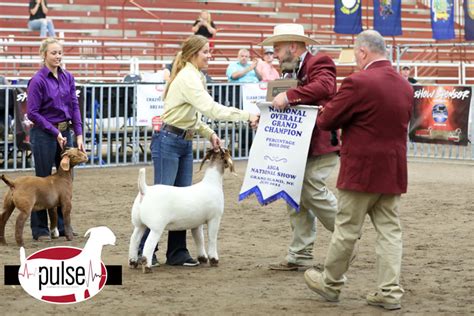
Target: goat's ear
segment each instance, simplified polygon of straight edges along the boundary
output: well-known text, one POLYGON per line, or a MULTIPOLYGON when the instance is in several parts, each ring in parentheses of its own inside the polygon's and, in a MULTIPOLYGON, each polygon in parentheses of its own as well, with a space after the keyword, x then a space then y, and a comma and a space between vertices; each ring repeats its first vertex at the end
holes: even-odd
POLYGON ((64 157, 62 156, 66 155, 68 150, 72 148, 70 147, 64 147, 60 154, 60 157, 64 157))
POLYGON ((200 166, 199 171, 201 171, 203 166, 205 162, 205 161, 209 160, 213 152, 213 149, 208 149, 205 156, 202 161, 200 166))
POLYGON ((226 149, 225 151, 224 158, 226 164, 232 174, 235 174, 234 164, 233 163, 229 150, 226 149))
POLYGON ((235 171, 234 165, 232 161, 230 161, 229 164, 229 168, 231 172, 231 173, 236 174, 235 171))
POLYGON ((65 171, 69 171, 70 167, 70 157, 66 155, 64 156, 63 156, 60 163, 60 167, 65 171))

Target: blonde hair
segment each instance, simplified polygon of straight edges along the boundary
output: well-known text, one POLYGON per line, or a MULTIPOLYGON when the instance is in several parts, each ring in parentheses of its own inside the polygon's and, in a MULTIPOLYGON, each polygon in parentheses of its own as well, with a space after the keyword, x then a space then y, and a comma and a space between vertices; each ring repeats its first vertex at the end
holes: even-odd
POLYGON ((201 14, 204 12, 206 12, 208 16, 207 18, 207 22, 210 24, 212 21, 210 12, 207 10, 202 10, 199 16, 201 17, 201 14))
POLYGON ((45 39, 41 42, 41 44, 39 50, 39 54, 42 59, 43 57, 43 63, 49 45, 52 44, 59 44, 62 48, 62 44, 58 41, 60 40, 50 37, 45 39))
POLYGON ((170 86, 173 81, 181 70, 185 67, 186 63, 191 61, 198 53, 208 42, 208 39, 203 36, 199 35, 192 35, 185 40, 182 45, 182 51, 178 52, 174 61, 172 67, 171 75, 168 83, 165 89, 164 98, 166 98, 167 93, 170 86))

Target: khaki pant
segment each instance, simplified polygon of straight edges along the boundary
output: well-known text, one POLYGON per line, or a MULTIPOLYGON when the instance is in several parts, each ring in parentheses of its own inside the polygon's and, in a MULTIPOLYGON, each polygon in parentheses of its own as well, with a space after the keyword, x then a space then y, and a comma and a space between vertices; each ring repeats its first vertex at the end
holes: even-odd
POLYGON ((316 239, 316 216, 325 228, 332 232, 334 229, 334 222, 337 210, 337 200, 335 196, 326 186, 325 182, 337 164, 338 158, 336 153, 321 155, 322 156, 309 157, 307 161, 302 189, 301 198, 300 211, 296 212, 292 207, 287 208, 289 214, 291 227, 293 234, 286 259, 288 262, 309 265, 313 264, 313 245, 316 239))
POLYGON ((398 212, 398 206, 401 195, 391 195, 368 193, 340 190, 339 199, 339 211, 336 217, 335 229, 332 236, 325 263, 323 278, 324 285, 332 292, 339 293, 346 280, 344 274, 347 272, 355 241, 359 238, 367 213, 369 215, 377 233, 376 246, 376 261, 377 283, 379 291, 384 296, 396 299, 400 299, 403 294, 403 290, 399 283, 402 252, 402 235, 398 212))

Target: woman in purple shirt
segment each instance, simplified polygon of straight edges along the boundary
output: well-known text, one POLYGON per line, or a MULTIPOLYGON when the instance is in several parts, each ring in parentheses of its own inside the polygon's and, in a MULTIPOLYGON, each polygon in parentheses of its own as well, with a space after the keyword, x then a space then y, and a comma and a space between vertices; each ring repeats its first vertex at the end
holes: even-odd
MULTIPOLYGON (((56 39, 48 38, 41 42, 40 53, 44 66, 29 80, 27 92, 27 116, 35 124, 30 133, 30 138, 35 164, 36 176, 44 177, 51 174, 53 164, 58 168, 60 160, 60 153, 65 146, 72 146, 71 127, 76 137, 78 148, 85 152, 83 141, 81 116, 76 91, 74 78, 71 74, 60 67, 63 52, 61 44, 56 39)), ((50 240, 52 231, 49 233, 47 211, 31 212, 31 224, 32 232, 34 240, 50 240)), ((58 223, 59 235, 64 235, 64 228, 61 209, 58 207, 58 223)))

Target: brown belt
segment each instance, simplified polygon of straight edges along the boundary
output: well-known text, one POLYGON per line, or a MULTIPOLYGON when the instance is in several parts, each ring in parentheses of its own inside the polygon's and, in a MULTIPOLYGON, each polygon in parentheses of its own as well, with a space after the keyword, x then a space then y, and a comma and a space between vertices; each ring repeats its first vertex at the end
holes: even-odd
POLYGON ((194 130, 188 129, 189 130, 182 129, 172 125, 164 124, 163 124, 161 128, 161 130, 163 130, 173 134, 177 136, 186 140, 192 140, 194 135, 194 130))
POLYGON ((70 126, 71 125, 69 121, 63 121, 65 122, 60 122, 52 125, 55 127, 61 132, 66 131, 70 126))

